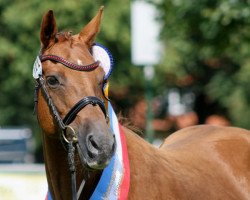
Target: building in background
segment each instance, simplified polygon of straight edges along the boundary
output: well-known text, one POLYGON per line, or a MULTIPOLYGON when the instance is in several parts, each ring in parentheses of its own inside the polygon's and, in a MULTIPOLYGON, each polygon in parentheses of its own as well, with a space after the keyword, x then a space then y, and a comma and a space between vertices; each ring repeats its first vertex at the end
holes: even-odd
POLYGON ((0 163, 34 163, 33 147, 34 141, 33 141, 31 129, 27 128, 0 128, 0 163))

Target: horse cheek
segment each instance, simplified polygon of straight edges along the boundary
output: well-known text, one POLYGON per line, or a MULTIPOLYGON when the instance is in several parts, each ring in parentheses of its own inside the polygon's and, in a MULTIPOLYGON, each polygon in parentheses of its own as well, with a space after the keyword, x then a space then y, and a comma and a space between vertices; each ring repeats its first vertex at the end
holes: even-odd
POLYGON ((48 135, 55 135, 56 131, 57 133, 56 127, 54 123, 54 121, 49 109, 49 108, 46 102, 41 94, 40 92, 39 97, 40 95, 37 107, 37 113, 38 119, 40 126, 44 132, 48 135))

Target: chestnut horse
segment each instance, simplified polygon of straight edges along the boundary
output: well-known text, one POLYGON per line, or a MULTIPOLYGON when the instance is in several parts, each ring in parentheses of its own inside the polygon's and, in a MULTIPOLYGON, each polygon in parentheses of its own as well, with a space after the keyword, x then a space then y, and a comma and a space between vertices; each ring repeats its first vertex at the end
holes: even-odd
MULTIPOLYGON (((99 31, 102 13, 102 7, 96 16, 81 30, 79 34, 73 35, 69 33, 58 33, 56 22, 52 10, 45 14, 42 21, 40 35, 41 47, 40 56, 53 55, 63 58, 65 62, 60 62, 60 59, 42 59, 42 73, 43 87, 38 87, 37 106, 37 117, 43 133, 43 147, 47 179, 51 195, 54 200, 67 200, 72 199, 71 181, 67 157, 68 157, 67 149, 60 138, 62 132, 59 117, 64 118, 72 107, 84 97, 96 97, 97 103, 88 103, 75 114, 70 122, 69 132, 73 132, 77 138, 79 146, 78 151, 75 156, 76 178, 76 188, 79 188, 84 178, 86 182, 79 199, 89 199, 100 178, 102 171, 108 164, 115 151, 115 142, 108 125, 103 105, 97 99, 104 99, 103 90, 104 71, 93 58, 91 48, 99 31), (90 66, 90 70, 79 71, 64 66, 66 61, 83 66, 90 66)), ((130 166, 130 181, 127 199, 140 200, 174 200, 250 200, 250 131, 238 128, 200 125, 178 131, 167 138, 160 148, 156 148, 145 141, 128 128, 122 127, 125 136, 130 166)), ((67 140, 67 135, 62 136, 67 140)))

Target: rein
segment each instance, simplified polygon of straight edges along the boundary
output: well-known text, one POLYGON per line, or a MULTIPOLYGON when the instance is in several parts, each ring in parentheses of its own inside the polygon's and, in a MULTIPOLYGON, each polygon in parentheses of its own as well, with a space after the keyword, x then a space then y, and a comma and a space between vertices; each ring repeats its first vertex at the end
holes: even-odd
MULTIPOLYGON (((76 186, 76 169, 74 160, 75 154, 75 147, 77 148, 80 158, 82 157, 79 144, 78 145, 78 140, 77 135, 74 129, 69 125, 76 117, 79 112, 86 106, 90 104, 94 106, 98 105, 101 109, 104 115, 107 120, 107 114, 104 102, 97 97, 93 96, 87 96, 82 99, 73 106, 66 115, 63 120, 61 117, 56 107, 53 102, 52 98, 50 96, 46 86, 45 81, 41 74, 36 80, 37 83, 35 87, 35 98, 34 96, 35 107, 34 111, 36 110, 38 99, 38 91, 40 87, 44 97, 49 107, 54 119, 61 130, 61 137, 67 145, 68 157, 68 161, 69 167, 71 174, 72 200, 77 200, 80 196, 82 190, 84 186, 85 180, 83 180, 77 193, 76 186)), ((65 66, 70 68, 74 70, 83 71, 91 71, 95 69, 99 66, 99 61, 93 63, 89 65, 78 65, 70 62, 58 56, 54 55, 40 55, 37 60, 40 64, 44 61, 49 60, 63 64, 65 66)))

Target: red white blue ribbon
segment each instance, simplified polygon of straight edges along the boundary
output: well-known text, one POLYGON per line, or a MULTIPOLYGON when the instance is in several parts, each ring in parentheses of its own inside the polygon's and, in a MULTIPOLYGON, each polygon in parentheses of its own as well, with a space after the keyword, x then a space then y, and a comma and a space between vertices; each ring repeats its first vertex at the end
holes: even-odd
POLYGON ((53 200, 49 191, 48 192, 46 196, 45 200, 53 200))
POLYGON ((109 105, 110 127, 112 131, 115 136, 117 145, 116 151, 110 163, 104 170, 97 186, 90 199, 91 200, 126 200, 128 196, 130 181, 130 169, 129 164, 128 153, 126 143, 126 139, 122 128, 118 121, 117 117, 113 109, 111 104, 109 102, 109 105))

